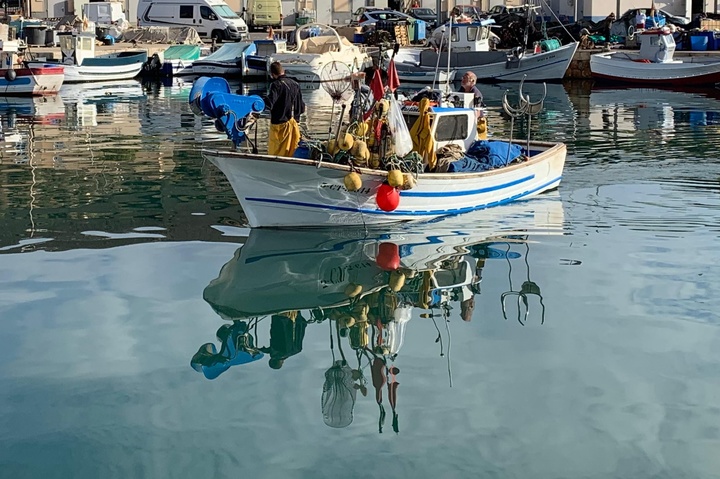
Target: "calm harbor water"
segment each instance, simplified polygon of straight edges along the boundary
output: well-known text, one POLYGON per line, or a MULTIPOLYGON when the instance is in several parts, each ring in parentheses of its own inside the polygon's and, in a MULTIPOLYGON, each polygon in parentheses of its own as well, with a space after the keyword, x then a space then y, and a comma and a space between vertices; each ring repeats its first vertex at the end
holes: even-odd
MULTIPOLYGON (((567 142, 568 158, 561 188, 543 197, 466 217, 366 234, 351 230, 285 233, 248 230, 229 183, 199 152, 202 146, 227 144, 210 120, 194 117, 186 101, 190 85, 119 84, 63 87, 60 96, 44 99, 0 99, 0 448, 0 478, 233 477, 278 478, 359 477, 720 478, 720 358, 718 244, 720 233, 720 95, 717 91, 601 90, 586 84, 549 85, 544 110, 532 123, 533 138, 567 142), (383 270, 390 248, 398 247, 406 283, 397 295, 387 290, 399 280, 383 270), (370 326, 365 337, 347 314, 365 306, 370 326), (363 290, 361 301, 347 303, 350 284, 363 290)), ((493 135, 508 136, 511 126, 500 107, 506 86, 482 85, 493 135)), ((305 91, 310 130, 327 132, 332 104, 323 89, 305 91)), ((527 130, 515 123, 513 136, 525 139, 527 130)), ((542 86, 526 86, 534 101, 542 86)))

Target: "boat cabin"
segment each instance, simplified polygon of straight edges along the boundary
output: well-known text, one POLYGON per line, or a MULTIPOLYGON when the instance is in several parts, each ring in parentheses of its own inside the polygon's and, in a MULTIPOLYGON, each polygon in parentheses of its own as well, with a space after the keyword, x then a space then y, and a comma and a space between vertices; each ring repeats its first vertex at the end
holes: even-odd
POLYGON ((640 49, 638 57, 641 61, 648 61, 654 63, 674 63, 673 56, 676 48, 676 44, 673 36, 669 29, 664 28, 662 29, 647 30, 637 33, 640 44, 640 49))
POLYGON ((19 42, 17 41, 0 40, 0 69, 3 70, 11 69, 19 64, 19 60, 18 56, 19 50, 19 42))
MULTIPOLYGON (((451 144, 459 145, 466 152, 478 138, 478 118, 483 116, 479 110, 473 107, 474 93, 452 92, 441 106, 431 104, 430 115, 431 133, 434 140, 436 150, 451 144)), ((406 102, 402 109, 408 129, 411 129, 420 116, 417 102, 406 102)))
POLYGON ((440 33, 434 39, 441 51, 447 51, 448 37, 451 42, 451 51, 459 52, 462 51, 490 51, 490 24, 485 21, 481 22, 447 24, 439 27, 440 33), (440 45, 440 39, 442 39, 442 45, 440 45))
POLYGON ((94 33, 88 32, 59 32, 58 37, 62 56, 60 62, 69 65, 74 65, 81 66, 86 58, 95 58, 95 43, 96 37, 94 33))
POLYGON ((262 57, 268 57, 273 55, 277 53, 287 53, 287 41, 284 39, 265 39, 263 40, 255 40, 254 42, 256 46, 256 55, 262 57))

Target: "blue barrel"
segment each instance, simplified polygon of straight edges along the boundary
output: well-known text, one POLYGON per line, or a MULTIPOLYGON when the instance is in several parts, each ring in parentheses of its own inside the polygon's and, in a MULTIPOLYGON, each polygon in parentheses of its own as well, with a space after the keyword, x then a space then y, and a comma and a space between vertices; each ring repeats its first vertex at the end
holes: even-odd
POLYGON ((422 20, 415 20, 415 26, 414 37, 413 41, 418 42, 426 39, 426 22, 422 20))

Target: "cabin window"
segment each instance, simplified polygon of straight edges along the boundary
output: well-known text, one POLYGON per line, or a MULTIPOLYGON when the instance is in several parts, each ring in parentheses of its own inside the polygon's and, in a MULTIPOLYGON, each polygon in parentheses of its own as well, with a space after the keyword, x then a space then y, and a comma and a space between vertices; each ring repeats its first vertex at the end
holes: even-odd
POLYGON ((201 6, 200 9, 200 14, 203 19, 213 21, 217 20, 217 16, 213 11, 213 10, 206 6, 201 6))
POLYGON ((193 8, 195 8, 191 5, 181 5, 180 7, 180 11, 179 18, 183 18, 190 19, 194 18, 193 12, 193 8))
POLYGON ((476 41, 478 34, 478 27, 468 27, 467 30, 467 40, 468 42, 472 42, 476 41))
POLYGON ((459 30, 457 27, 453 27, 452 30, 451 41, 453 42, 457 42, 459 39, 459 30))
POLYGON ((453 115, 451 116, 441 116, 437 118, 437 126, 435 136, 435 141, 441 141, 464 140, 468 135, 468 119, 466 115, 453 115))
POLYGON ((82 37, 78 39, 78 48, 79 50, 90 51, 93 49, 93 45, 95 41, 95 38, 82 37))

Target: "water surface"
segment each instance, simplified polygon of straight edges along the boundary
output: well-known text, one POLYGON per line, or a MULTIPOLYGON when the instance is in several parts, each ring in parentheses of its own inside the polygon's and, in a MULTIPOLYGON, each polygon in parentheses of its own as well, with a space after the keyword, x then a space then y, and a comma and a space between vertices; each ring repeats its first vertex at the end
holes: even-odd
MULTIPOLYGON (((359 234, 353 230, 288 234, 249 231, 228 182, 198 151, 205 145, 227 144, 210 120, 194 117, 187 104, 188 87, 127 84, 65 87, 55 99, 0 99, 0 222, 0 477, 37 478, 252 476, 257 477, 557 477, 720 477, 716 451, 720 443, 717 262, 720 227, 718 136, 720 105, 716 91, 600 90, 581 84, 549 85, 544 110, 530 125, 535 139, 566 141, 569 153, 561 188, 544 197, 430 225, 359 234), (368 315, 367 339, 347 324, 348 308, 391 304, 384 314, 368 315), (398 294, 387 293, 394 247, 406 277, 398 294), (349 300, 347 285, 362 286, 361 301, 349 300), (278 369, 274 360, 291 352, 278 369)), ((512 126, 499 107, 506 86, 483 85, 492 134, 508 136, 512 126)), ((326 133, 333 104, 321 89, 306 92, 310 130, 326 133)), ((512 127, 514 138, 527 138, 526 126, 518 121, 512 127)))

